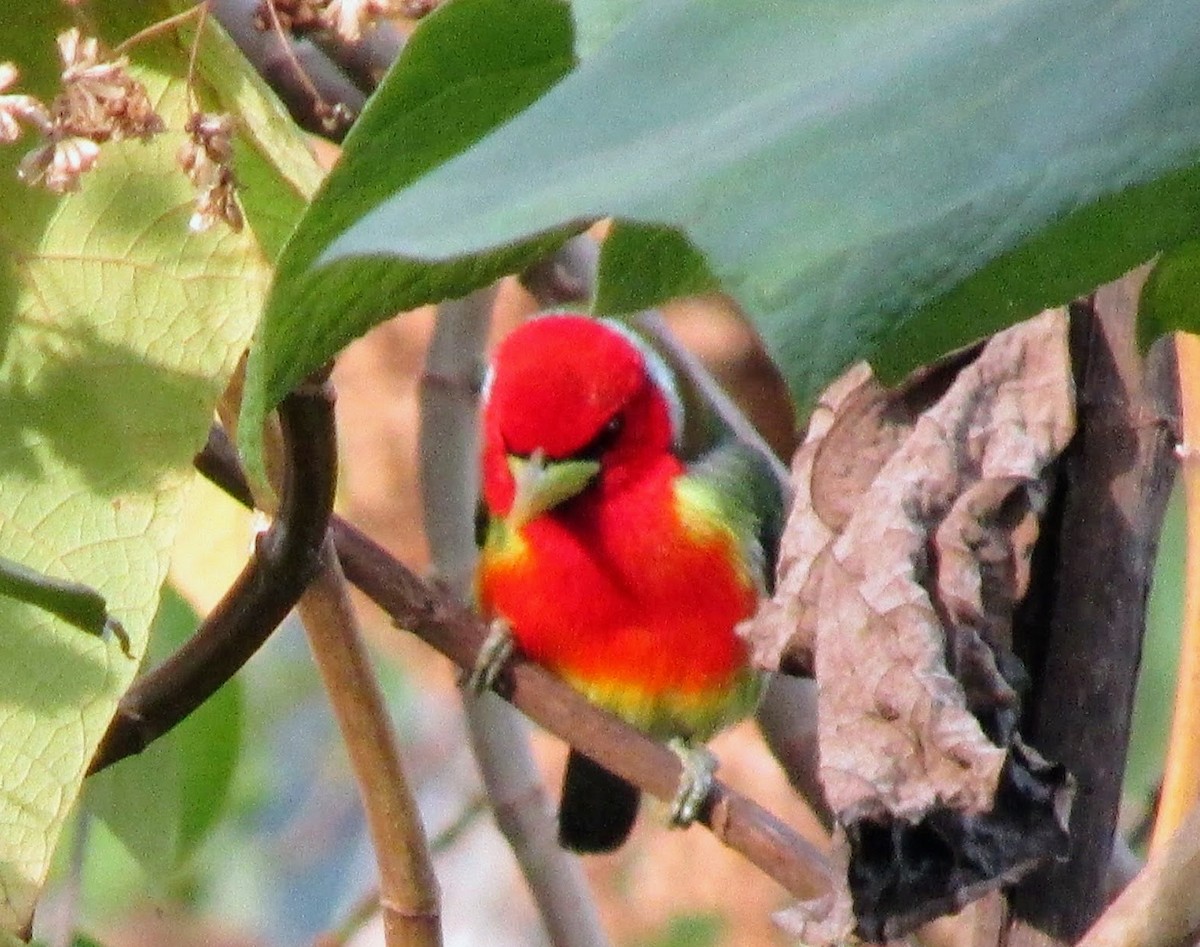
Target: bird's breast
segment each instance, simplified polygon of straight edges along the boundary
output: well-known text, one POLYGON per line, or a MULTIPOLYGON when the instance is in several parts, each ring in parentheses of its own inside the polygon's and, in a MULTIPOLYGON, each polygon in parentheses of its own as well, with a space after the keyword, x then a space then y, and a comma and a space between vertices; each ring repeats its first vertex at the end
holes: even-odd
POLYGON ((732 717, 742 715, 753 700, 754 677, 746 668, 746 648, 733 628, 756 607, 757 591, 739 539, 719 518, 691 507, 673 479, 665 479, 566 516, 544 515, 515 533, 495 523, 481 554, 477 593, 485 612, 505 618, 524 654, 564 676, 590 699, 648 731, 705 737, 732 717))

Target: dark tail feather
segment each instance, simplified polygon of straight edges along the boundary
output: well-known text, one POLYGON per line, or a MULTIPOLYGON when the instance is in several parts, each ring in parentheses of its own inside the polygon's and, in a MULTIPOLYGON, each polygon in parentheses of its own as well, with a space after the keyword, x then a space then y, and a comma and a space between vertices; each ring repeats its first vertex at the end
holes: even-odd
POLYGON ((567 761, 559 812, 559 842, 563 847, 579 853, 600 853, 614 850, 628 838, 634 824, 639 806, 640 794, 638 789, 577 751, 571 750, 567 761))

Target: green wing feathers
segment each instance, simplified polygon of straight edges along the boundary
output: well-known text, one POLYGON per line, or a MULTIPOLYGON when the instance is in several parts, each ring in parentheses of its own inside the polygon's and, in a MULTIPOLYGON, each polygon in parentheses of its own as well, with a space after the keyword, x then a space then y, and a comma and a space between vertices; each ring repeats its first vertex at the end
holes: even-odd
POLYGON ((752 564, 766 594, 773 591, 775 564, 785 516, 783 489, 766 457, 758 450, 742 442, 730 440, 717 446, 690 464, 685 479, 685 490, 710 510, 738 536, 748 563, 752 564))

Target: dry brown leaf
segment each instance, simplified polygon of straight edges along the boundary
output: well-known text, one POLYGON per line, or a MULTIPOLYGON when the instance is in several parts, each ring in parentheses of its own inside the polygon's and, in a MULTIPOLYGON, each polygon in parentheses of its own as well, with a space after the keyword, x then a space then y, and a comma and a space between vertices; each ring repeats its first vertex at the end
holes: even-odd
MULTIPOLYGON (((775 599, 745 631, 762 666, 790 671, 813 669, 819 686, 821 774, 826 795, 852 843, 851 871, 864 876, 854 899, 861 932, 893 934, 887 904, 868 904, 864 889, 881 885, 859 850, 865 846, 900 851, 917 834, 954 861, 954 847, 979 848, 977 835, 1006 836, 1009 813, 996 813, 998 788, 1017 788, 1053 825, 1048 832, 1004 841, 1005 853, 971 852, 938 909, 948 909, 1031 864, 1039 853, 1026 850, 1062 833, 1055 817, 1065 778, 1021 745, 1015 733, 1023 671, 1008 650, 1013 612, 1027 589, 1030 557, 1048 492, 1047 473, 1074 431, 1074 399, 1063 311, 1051 311, 922 372, 894 391, 885 391, 859 366, 830 389, 793 466, 797 499, 784 534, 775 599)), ((931 916, 916 905, 909 920, 931 916)))

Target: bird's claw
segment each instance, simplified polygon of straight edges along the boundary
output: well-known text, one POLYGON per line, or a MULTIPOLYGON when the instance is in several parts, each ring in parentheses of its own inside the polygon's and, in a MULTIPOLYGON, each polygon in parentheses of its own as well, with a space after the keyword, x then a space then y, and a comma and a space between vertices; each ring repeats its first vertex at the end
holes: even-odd
POLYGON ((510 627, 503 619, 497 618, 490 623, 488 635, 481 646, 474 666, 466 681, 466 687, 471 693, 480 694, 491 689, 514 652, 515 646, 510 627))
POLYGON ((711 792, 718 760, 705 746, 692 744, 680 738, 674 738, 666 745, 679 757, 683 769, 676 795, 671 804, 668 823, 673 827, 685 827, 695 820, 711 792))

